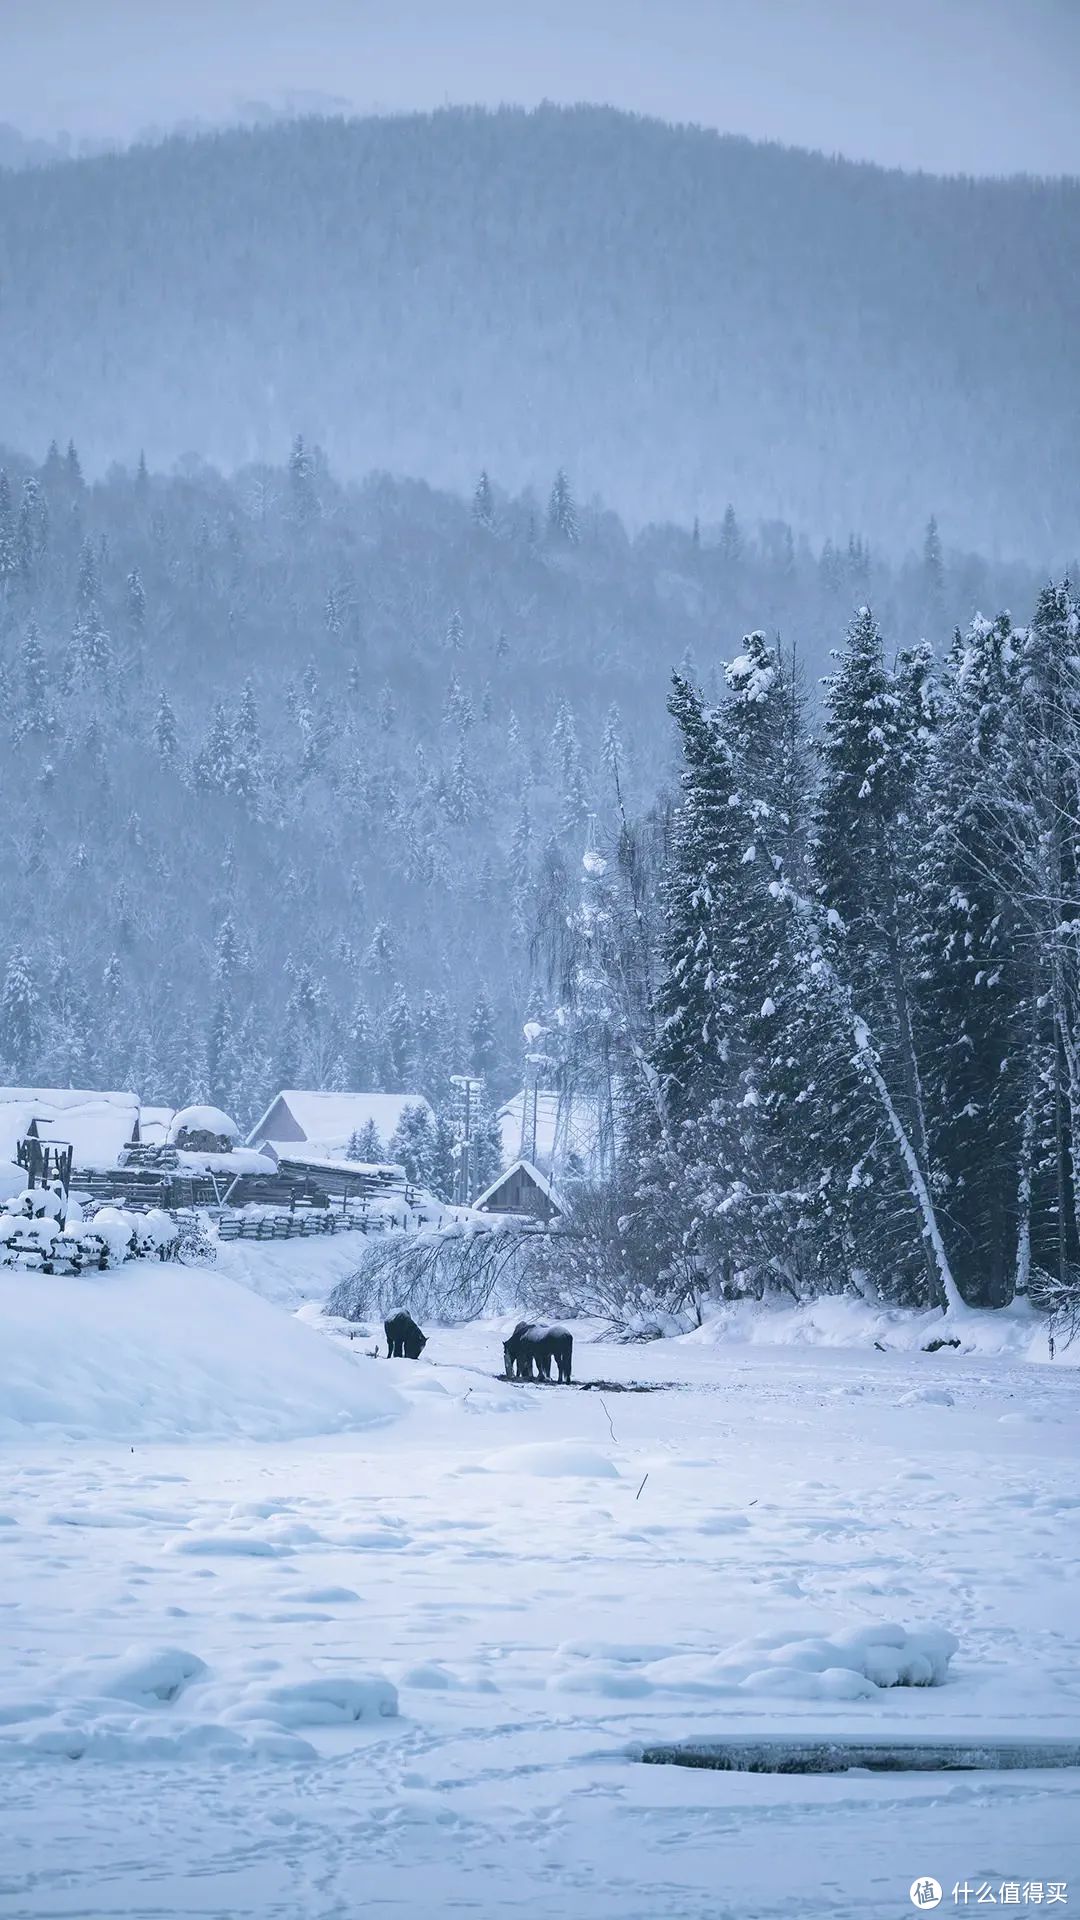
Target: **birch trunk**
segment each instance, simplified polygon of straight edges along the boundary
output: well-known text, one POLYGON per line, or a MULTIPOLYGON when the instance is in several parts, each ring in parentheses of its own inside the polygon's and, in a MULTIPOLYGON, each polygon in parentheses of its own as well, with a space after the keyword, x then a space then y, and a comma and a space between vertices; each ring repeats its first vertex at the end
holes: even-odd
POLYGON ((875 1059, 866 1022, 854 1014, 852 1020, 858 1064, 865 1073, 876 1093, 897 1143, 908 1174, 910 1189, 922 1215, 924 1241, 932 1256, 934 1277, 944 1298, 946 1311, 954 1315, 963 1315, 967 1309, 954 1280, 938 1225, 932 1200, 918 1157, 875 1059))

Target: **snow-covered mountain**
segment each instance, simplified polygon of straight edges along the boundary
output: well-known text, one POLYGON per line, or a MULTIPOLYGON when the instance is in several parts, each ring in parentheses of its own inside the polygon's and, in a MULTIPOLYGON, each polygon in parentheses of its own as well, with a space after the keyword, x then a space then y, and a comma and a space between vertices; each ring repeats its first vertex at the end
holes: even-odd
POLYGON ((1078 285, 1068 237, 1080 228, 1078 183, 947 179, 891 172, 592 108, 536 110, 466 111, 361 120, 313 119, 213 134, 0 177, 0 247, 7 266, 0 324, 0 392, 5 436, 29 450, 70 432, 94 468, 145 449, 152 465, 192 452, 228 467, 275 454, 297 431, 322 444, 346 474, 380 468, 462 488, 485 466, 510 488, 549 481, 560 465, 632 519, 717 517, 732 498, 748 518, 781 518, 817 539, 857 529, 893 552, 909 544, 936 510, 960 543, 1055 564, 1075 538, 1078 285))

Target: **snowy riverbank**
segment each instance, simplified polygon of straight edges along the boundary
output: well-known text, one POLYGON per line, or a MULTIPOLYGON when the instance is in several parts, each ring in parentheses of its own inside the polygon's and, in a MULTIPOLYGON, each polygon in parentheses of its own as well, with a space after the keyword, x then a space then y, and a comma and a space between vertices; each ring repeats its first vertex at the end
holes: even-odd
MULTIPOLYGON (((240 1920, 448 1910, 600 1920, 899 1915, 914 1877, 1077 1880, 1080 1808, 1073 1774, 791 1777, 700 1774, 634 1764, 633 1742, 775 1730, 1075 1735, 1080 1722, 1075 1373, 1004 1358, 803 1346, 711 1345, 701 1335, 639 1347, 576 1344, 576 1377, 673 1385, 645 1394, 518 1388, 497 1380, 498 1327, 435 1331, 421 1363, 373 1363, 217 1277, 228 1298, 233 1355, 217 1383, 268 1422, 285 1362, 307 1354, 304 1421, 286 1408, 278 1440, 225 1424, 214 1441, 109 1432, 105 1413, 79 1446, 24 1434, 0 1451, 3 1582, 0 1747, 6 1813, 0 1847, 0 1917, 114 1920, 199 1910, 240 1920), (304 1422, 329 1380, 356 1382, 358 1428, 319 1437, 304 1422), (945 1655, 941 1685, 885 1686, 904 1662, 912 1679, 945 1655)), ((144 1400, 161 1422, 198 1355, 163 1336, 144 1400)), ((65 1296, 50 1335, 63 1379, 86 1353, 65 1296)), ((210 1277, 177 1269, 196 1343, 210 1277)))

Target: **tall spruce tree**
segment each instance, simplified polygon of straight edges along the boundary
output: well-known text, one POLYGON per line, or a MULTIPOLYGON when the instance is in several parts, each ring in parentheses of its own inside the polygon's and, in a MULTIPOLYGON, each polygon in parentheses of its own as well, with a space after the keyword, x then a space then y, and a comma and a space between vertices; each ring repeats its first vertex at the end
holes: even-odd
POLYGON ((966 1299, 982 1306, 1004 1305, 1029 1271, 1033 1156, 1039 1083, 1052 1058, 1036 950, 1026 938, 1010 876, 1009 844, 1016 824, 1017 774, 1024 757, 1019 649, 1010 619, 1005 614, 993 623, 978 618, 954 647, 944 669, 939 744, 923 780, 930 849, 920 903, 925 942, 921 986, 928 1046, 926 1079, 934 1165, 951 1264, 966 1299))
POLYGON ((1032 622, 1020 644, 1022 747, 1013 767, 1012 852, 1015 900, 1025 908, 1029 932, 1043 970, 1044 1002, 1052 1024, 1051 1059, 1045 1074, 1045 1101, 1051 1134, 1040 1152, 1041 1188, 1050 1190, 1051 1235, 1045 1205, 1037 1202, 1033 1214, 1037 1263, 1064 1285, 1080 1264, 1080 664, 1080 609, 1067 580, 1041 591, 1032 622))
POLYGON ((852 621, 834 672, 825 683, 825 713, 814 851, 820 896, 831 921, 833 963, 851 998, 861 1063, 871 1095, 886 1104, 892 1135, 871 1146, 876 1129, 869 1113, 861 1121, 852 1103, 853 1127, 846 1146, 858 1169, 851 1210, 858 1219, 857 1238, 869 1269, 905 1278, 915 1297, 920 1292, 916 1268, 923 1268, 923 1297, 949 1294, 953 1284, 932 1199, 933 1185, 919 1040, 916 989, 918 962, 915 906, 923 864, 923 823, 916 818, 915 798, 932 740, 923 658, 902 661, 898 672, 887 667, 881 634, 869 609, 863 606, 852 621))
POLYGON ((576 545, 579 539, 579 522, 568 479, 564 470, 560 469, 552 486, 548 511, 548 529, 550 538, 568 545, 576 545))

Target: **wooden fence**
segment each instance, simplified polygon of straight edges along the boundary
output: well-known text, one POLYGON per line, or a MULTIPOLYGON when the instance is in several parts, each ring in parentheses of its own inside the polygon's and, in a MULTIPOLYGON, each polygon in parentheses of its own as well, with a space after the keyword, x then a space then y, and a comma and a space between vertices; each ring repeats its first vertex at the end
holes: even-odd
POLYGON ((221 1241, 244 1239, 259 1241, 279 1241, 334 1233, 344 1227, 357 1227, 364 1232, 369 1228, 361 1221, 353 1222, 322 1209, 254 1218, 238 1214, 223 1214, 218 1221, 218 1236, 221 1241))
POLYGON ((383 1213, 343 1212, 321 1209, 298 1209, 293 1212, 256 1217, 238 1213, 222 1213, 217 1219, 218 1237, 223 1242, 245 1239, 260 1241, 273 1241, 350 1231, 367 1234, 394 1231, 419 1230, 430 1224, 441 1224, 443 1217, 405 1212, 401 1215, 383 1213))
MULTIPOLYGON (((117 1200, 135 1215, 156 1208, 169 1213, 177 1226, 177 1245, 197 1224, 200 1210, 216 1222, 220 1242, 246 1240, 267 1243, 346 1232, 372 1233, 418 1231, 429 1225, 442 1226, 444 1211, 427 1213, 405 1206, 401 1215, 381 1211, 369 1214, 362 1204, 339 1204, 340 1208, 302 1204, 287 1211, 260 1214, 230 1211, 214 1207, 197 1210, 190 1206, 162 1206, 160 1187, 143 1194, 134 1180, 122 1196, 114 1192, 100 1196, 117 1200)), ((36 1264, 49 1273, 53 1270, 49 1253, 37 1244, 32 1229, 34 1223, 28 1221, 0 1242, 0 1250, 15 1256, 19 1264, 36 1264)), ((67 1271, 78 1271, 87 1266, 105 1266, 107 1257, 97 1249, 78 1250, 68 1246, 62 1257, 67 1271)), ((86 1236, 93 1235, 93 1216, 82 1224, 86 1236)), ((75 1182, 85 1191, 90 1183, 75 1182)))

